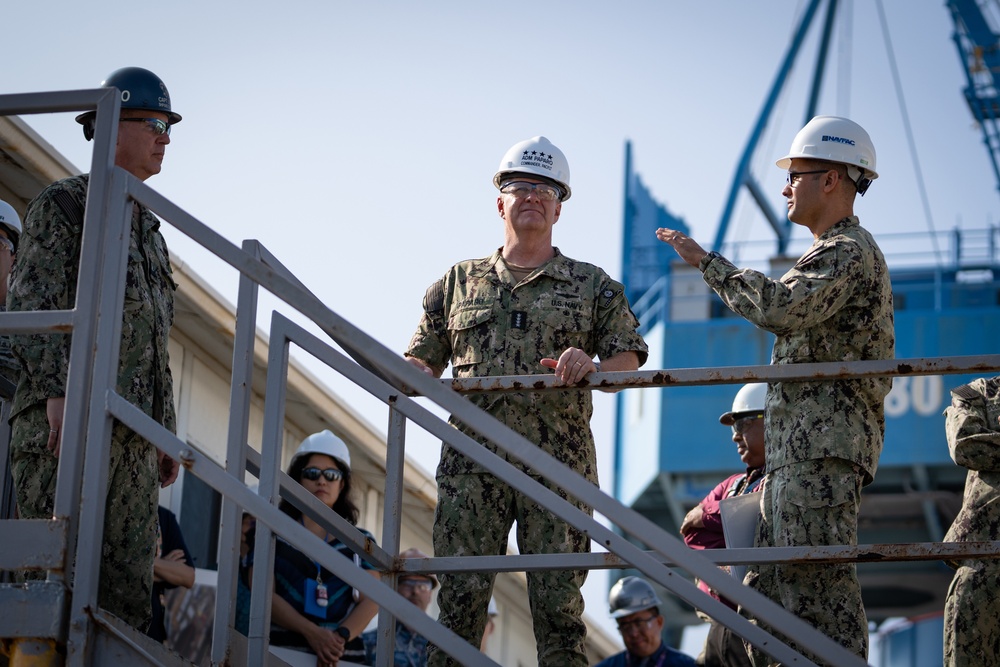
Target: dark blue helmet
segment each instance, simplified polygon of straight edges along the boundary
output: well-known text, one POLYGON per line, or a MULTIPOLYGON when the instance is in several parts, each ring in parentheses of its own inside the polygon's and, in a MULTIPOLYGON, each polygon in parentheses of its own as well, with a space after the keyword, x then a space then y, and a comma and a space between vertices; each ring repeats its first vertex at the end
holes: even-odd
MULTIPOLYGON (((125 67, 112 72, 102 83, 102 87, 115 87, 121 92, 121 109, 137 109, 161 112, 167 114, 169 124, 175 124, 183 120, 180 115, 172 111, 168 90, 162 80, 149 70, 137 67, 125 67)), ((89 140, 93 138, 93 128, 94 112, 86 112, 76 117, 76 121, 83 125, 85 137, 89 140)))

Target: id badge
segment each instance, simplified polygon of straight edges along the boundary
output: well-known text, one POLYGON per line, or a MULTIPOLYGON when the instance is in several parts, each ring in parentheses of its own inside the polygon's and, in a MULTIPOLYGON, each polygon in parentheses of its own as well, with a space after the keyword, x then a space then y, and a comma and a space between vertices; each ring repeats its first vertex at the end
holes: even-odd
POLYGON ((307 579, 305 583, 304 606, 305 612, 310 615, 321 618, 326 618, 327 614, 327 609, 320 606, 317 602, 317 583, 315 579, 307 579))

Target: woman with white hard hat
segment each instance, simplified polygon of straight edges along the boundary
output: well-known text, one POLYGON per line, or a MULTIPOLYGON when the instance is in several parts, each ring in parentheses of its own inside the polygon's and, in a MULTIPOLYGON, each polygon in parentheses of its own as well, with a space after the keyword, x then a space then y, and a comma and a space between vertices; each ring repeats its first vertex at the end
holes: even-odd
MULTIPOLYGON (((280 538, 276 541, 274 589, 270 645, 290 665, 306 664, 324 667, 341 661, 360 662, 364 660, 364 647, 359 636, 377 612, 377 605, 355 591, 351 586, 280 538)), ((351 497, 352 481, 350 454, 345 442, 327 429, 306 438, 291 459, 286 473, 331 509, 353 525, 357 524, 360 511, 351 497)), ((323 527, 286 500, 282 500, 279 508, 364 570, 372 567, 323 527)), ((373 535, 360 528, 363 534, 374 542, 373 535)))

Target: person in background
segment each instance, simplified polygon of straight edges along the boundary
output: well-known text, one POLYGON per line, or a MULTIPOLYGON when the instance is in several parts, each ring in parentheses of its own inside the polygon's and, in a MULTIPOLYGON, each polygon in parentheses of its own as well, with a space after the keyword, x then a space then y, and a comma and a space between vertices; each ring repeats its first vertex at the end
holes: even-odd
POLYGON ((693 667, 697 664, 693 658, 667 646, 662 639, 664 620, 658 609, 661 602, 651 585, 641 577, 627 576, 617 581, 609 593, 610 615, 615 618, 626 650, 602 661, 595 667, 693 667))
POLYGON ((184 540, 180 527, 173 512, 162 506, 158 506, 159 534, 157 542, 157 556, 154 562, 154 579, 152 601, 152 620, 145 634, 162 643, 167 640, 167 632, 165 622, 165 591, 180 586, 188 589, 192 588, 195 582, 194 562, 184 540))
MULTIPOLYGON (((22 231, 21 219, 15 209, 7 202, 0 200, 0 312, 5 311, 9 277, 17 251, 18 241, 22 231)), ((20 366, 11 350, 10 341, 7 335, 0 335, 0 375, 9 381, 11 394, 7 396, 0 396, 4 400, 9 400, 13 395, 13 389, 17 382, 20 371, 20 366)))
MULTIPOLYGON (((758 491, 765 472, 764 406, 767 387, 765 383, 746 384, 736 393, 731 410, 719 416, 720 424, 732 427, 732 440, 737 444, 737 453, 746 467, 745 471, 728 477, 717 485, 708 495, 685 516, 680 529, 684 542, 693 549, 708 549, 725 548, 720 501, 758 491)), ((704 617, 711 624, 702 653, 696 662, 707 667, 741 667, 751 665, 742 638, 732 632, 725 626, 708 617, 704 617)), ((704 581, 699 581, 699 588, 736 610, 736 605, 718 596, 704 581)))
MULTIPOLYGON (((944 542, 984 542, 996 540, 1000 534, 1000 376, 981 378, 951 390, 952 403, 945 411, 945 427, 949 453, 956 464, 968 469, 962 507, 945 537, 944 542)), ((983 667, 1000 665, 1000 562, 987 558, 949 562, 956 570, 946 601, 944 615, 944 666, 949 667, 983 667)))
POLYGON ((254 543, 256 520, 250 513, 243 512, 241 523, 241 535, 239 568, 237 580, 236 605, 234 621, 234 628, 246 637, 249 633, 249 620, 251 600, 249 570, 254 543))
MULTIPOLYGON (((874 146, 866 130, 847 118, 817 115, 794 137, 789 153, 775 163, 788 172, 782 194, 787 200, 787 219, 808 229, 815 241, 780 280, 750 269, 740 269, 717 252, 706 252, 696 241, 676 230, 658 228, 656 237, 672 246, 685 262, 700 269, 706 282, 732 311, 775 336, 772 364, 894 359, 894 318, 892 289, 886 260, 873 237, 854 214, 855 201, 877 177, 874 146)), ((755 547, 856 545, 862 487, 873 482, 883 445, 885 424, 884 401, 891 388, 891 379, 882 377, 769 383, 765 419, 767 473, 762 491, 762 515, 755 540, 755 547)), ((859 657, 868 658, 868 626, 855 564, 750 564, 743 583, 784 607, 859 657)), ((775 665, 773 659, 747 643, 754 665, 775 665)), ((811 652, 778 634, 791 647, 809 657, 811 652)), ((748 610, 740 610, 753 622, 758 622, 748 610)))
MULTIPOLYGON (((646 359, 648 351, 621 285, 596 266, 569 258, 553 246, 553 229, 570 194, 568 163, 562 151, 542 136, 517 143, 506 152, 492 181, 499 192, 494 208, 503 222, 504 245, 485 258, 459 262, 428 288, 423 301, 423 316, 404 356, 413 366, 438 378, 450 363, 457 378, 537 374, 550 367, 563 385, 574 385, 595 371, 635 371, 646 359)), ((517 540, 521 554, 589 552, 590 537, 534 503, 449 446, 444 446, 436 475, 438 495, 433 532, 434 553, 437 557, 505 554, 511 526, 517 523, 517 540)), ((594 408, 590 390, 472 395, 470 401, 597 486, 596 446, 589 422, 594 408)), ((584 602, 580 589, 587 576, 585 569, 527 572, 529 597, 539 665, 586 666, 584 602)), ((472 645, 480 646, 495 572, 443 574, 438 599, 440 622, 472 645)), ((457 663, 432 645, 428 663, 436 667, 457 663)), ((547 486, 584 512, 593 513, 586 505, 568 496, 562 488, 547 486)), ((451 424, 482 443, 483 437, 452 418, 451 424)), ((510 463, 531 476, 535 474, 526 464, 511 458, 510 463)))
MULTIPOLYGON (((397 667, 424 667, 427 662, 428 639, 409 629, 401 620, 397 619, 393 665, 397 667)), ((425 613, 432 602, 433 590, 439 585, 437 577, 433 574, 402 573, 397 578, 397 592, 416 606, 425 613)), ((372 630, 362 634, 366 654, 365 665, 375 665, 376 656, 377 630, 372 630)), ((400 554, 400 558, 428 558, 428 555, 416 548, 410 548, 400 554)))
MULTIPOLYGON (((112 431, 98 597, 98 605, 141 631, 149 626, 157 529, 158 489, 174 482, 179 464, 120 422, 115 420, 112 431)), ((173 382, 169 364, 168 343, 174 315, 174 281, 167 247, 157 217, 144 205, 132 201, 129 255, 126 268, 117 387, 118 394, 171 432, 176 430, 173 382)), ((62 334, 11 335, 11 346, 21 368, 11 413, 11 464, 20 516, 24 519, 51 519, 53 511, 57 469, 61 447, 79 447, 78 441, 64 441, 62 431, 71 336, 62 334)), ((46 188, 28 204, 7 294, 7 308, 11 311, 72 310, 75 306, 80 262, 96 260, 81 256, 83 217, 89 185, 88 173, 60 180, 46 188)), ((173 111, 165 83, 151 71, 131 66, 111 73, 101 85, 121 91, 121 105, 114 156, 115 165, 143 182, 160 172, 172 129, 182 118, 173 111)), ((94 137, 95 111, 77 116, 87 140, 94 137)), ((22 579, 38 579, 45 572, 25 572, 22 579)))
MULTIPOLYGON (((341 661, 362 663, 366 655, 360 635, 377 612, 377 604, 354 591, 351 586, 279 537, 276 541, 274 565, 274 594, 272 598, 270 645, 295 652, 315 654, 317 667, 331 667, 341 661)), ((360 511, 352 498, 352 476, 349 450, 343 441, 327 429, 305 438, 289 463, 287 474, 352 525, 357 525, 360 511)), ((343 556, 351 560, 377 578, 379 574, 346 545, 286 500, 282 500, 278 507, 343 556)), ((374 543, 374 537, 363 529, 359 530, 374 543)), ((252 562, 248 574, 252 582, 252 562)))
MULTIPOLYGON (((7 202, 0 200, 0 312, 6 311, 6 297, 10 271, 16 254, 17 244, 22 228, 20 217, 14 208, 7 202)), ((0 412, 5 418, 9 410, 20 371, 19 363, 12 353, 9 336, 0 333, 0 412)), ((0 519, 16 519, 16 497, 8 457, 8 447, 0 447, 0 454, 3 458, 0 462, 0 519)), ((0 582, 8 583, 13 573, 3 571, 0 575, 0 582)))

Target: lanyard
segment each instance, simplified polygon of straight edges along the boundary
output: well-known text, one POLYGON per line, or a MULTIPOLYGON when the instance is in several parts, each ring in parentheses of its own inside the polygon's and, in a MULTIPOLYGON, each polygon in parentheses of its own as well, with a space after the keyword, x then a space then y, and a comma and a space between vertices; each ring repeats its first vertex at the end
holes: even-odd
MULTIPOLYGON (((324 584, 321 576, 322 568, 318 562, 310 559, 316 567, 317 571, 315 580, 316 584, 315 591, 315 602, 318 607, 324 608, 328 606, 329 602, 328 589, 324 584)), ((330 536, 327 532, 323 541, 329 544, 330 536)), ((304 519, 300 518, 300 522, 304 527, 304 519)))
POLYGON ((732 485, 726 495, 727 498, 734 497, 754 492, 760 485, 764 478, 763 470, 755 469, 744 475, 732 485), (755 472, 758 476, 755 477, 755 472))
POLYGON ((655 663, 650 663, 646 661, 649 659, 641 659, 634 664, 638 667, 642 667, 644 665, 646 667, 663 667, 669 656, 669 652, 665 647, 661 646, 661 653, 655 663))

